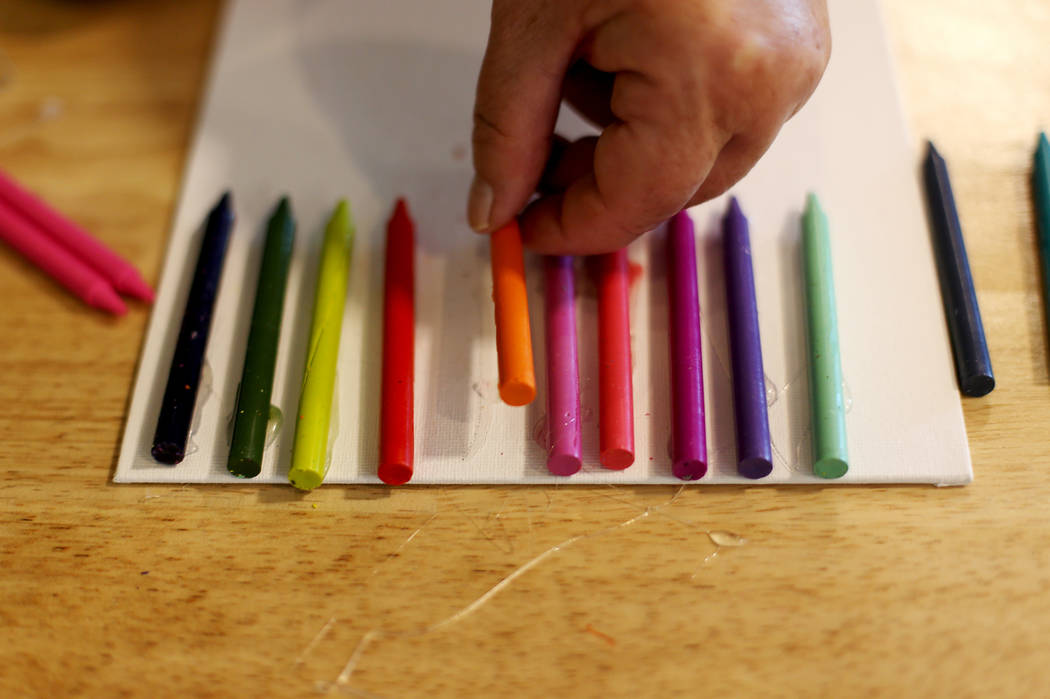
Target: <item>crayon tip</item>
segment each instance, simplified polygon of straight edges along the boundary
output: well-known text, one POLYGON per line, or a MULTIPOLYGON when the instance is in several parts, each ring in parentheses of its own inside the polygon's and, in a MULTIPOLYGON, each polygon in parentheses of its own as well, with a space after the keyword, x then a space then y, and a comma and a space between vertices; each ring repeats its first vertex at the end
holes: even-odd
POLYGON ((813 191, 807 194, 805 213, 806 216, 811 216, 823 214, 823 210, 818 197, 813 191))
POLYGON ((154 444, 151 449, 151 454, 156 461, 168 465, 177 465, 182 461, 185 455, 185 451, 173 442, 160 441, 154 444))
POLYGON ((707 470, 707 465, 698 459, 685 459, 673 463, 672 468, 673 475, 680 480, 698 480, 706 474, 707 470))
POLYGON ((744 218, 744 214, 738 200, 735 196, 730 197, 728 208, 726 214, 726 218, 744 218))
POLYGON ((523 379, 513 379, 499 385, 498 390, 501 399, 508 405, 518 407, 528 405, 535 399, 536 393, 535 384, 523 379))
POLYGON ((407 464, 390 462, 381 464, 378 469, 378 476, 386 485, 402 485, 408 482, 411 478, 413 474, 413 468, 407 464))
POLYGON ((994 377, 989 373, 984 374, 979 374, 967 377, 962 382, 962 393, 969 397, 982 397, 990 393, 995 388, 995 382, 994 377))
POLYGON ((846 474, 848 470, 848 466, 847 462, 841 459, 833 457, 829 457, 818 461, 814 465, 814 473, 819 477, 827 479, 835 479, 840 478, 846 474))
POLYGON ((582 467, 582 461, 579 457, 569 454, 558 454, 549 456, 547 464, 549 470, 553 475, 562 476, 570 476, 578 472, 582 467))
POLYGON ((91 289, 86 298, 89 304, 95 307, 115 315, 124 315, 127 309, 124 303, 113 289, 108 283, 100 283, 91 289))
POLYGON ((232 220, 234 216, 233 213, 232 191, 226 190, 215 205, 209 214, 209 218, 223 218, 232 220))
POLYGON ((296 468, 293 466, 288 475, 289 481, 296 489, 309 491, 316 488, 322 484, 324 478, 322 474, 316 471, 308 469, 296 468))
POLYGON ((744 477, 757 480, 766 477, 772 472, 773 466, 771 462, 767 459, 756 457, 749 457, 741 460, 738 464, 738 474, 744 477))
POLYGON ((634 463, 635 457, 633 452, 624 448, 610 448, 600 453, 600 463, 604 468, 612 470, 622 470, 627 468, 634 463))
POLYGON ((933 140, 927 140, 927 153, 926 160, 931 163, 935 162, 944 163, 945 161, 943 157, 937 149, 932 141, 933 140))
POLYGON ((139 275, 134 269, 128 269, 126 272, 113 282, 116 291, 148 303, 152 303, 155 299, 155 295, 152 289, 139 275))
POLYGON ((291 204, 290 199, 287 195, 283 195, 279 201, 273 215, 274 218, 283 217, 292 218, 291 204))
POLYGON ((412 221, 408 208, 407 203, 404 197, 399 197, 396 202, 394 211, 391 217, 390 223, 406 221, 411 225, 412 221))
POLYGON ((1049 141, 1046 132, 1042 132, 1039 137, 1039 141, 1037 147, 1037 152, 1045 154, 1050 153, 1050 139, 1049 141))
POLYGON ((351 219, 351 215, 349 203, 346 199, 340 199, 337 204, 329 221, 329 225, 335 227, 341 231, 348 231, 352 228, 351 219))

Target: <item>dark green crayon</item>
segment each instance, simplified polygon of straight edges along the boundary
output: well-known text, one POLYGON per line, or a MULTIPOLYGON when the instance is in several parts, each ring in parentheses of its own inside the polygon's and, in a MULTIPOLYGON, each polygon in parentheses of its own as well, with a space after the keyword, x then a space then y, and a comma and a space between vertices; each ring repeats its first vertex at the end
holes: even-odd
POLYGON ((288 272, 296 226, 288 197, 283 197, 269 221, 260 270, 235 415, 228 469, 236 477, 250 478, 260 474, 270 412, 270 405, 288 272))

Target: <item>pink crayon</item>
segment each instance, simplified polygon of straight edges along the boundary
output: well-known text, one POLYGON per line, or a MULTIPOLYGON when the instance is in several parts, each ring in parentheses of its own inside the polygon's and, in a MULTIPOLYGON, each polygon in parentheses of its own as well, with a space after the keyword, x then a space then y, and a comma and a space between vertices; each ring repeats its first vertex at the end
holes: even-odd
POLYGON ((154 298, 153 291, 140 276, 136 269, 85 231, 13 181, 0 170, 0 199, 12 209, 17 210, 26 220, 74 256, 93 269, 117 291, 151 303, 154 298))
POLYGON ((52 239, 39 231, 4 199, 0 199, 0 238, 91 306, 119 315, 126 313, 126 308, 119 296, 115 293, 107 280, 52 239))

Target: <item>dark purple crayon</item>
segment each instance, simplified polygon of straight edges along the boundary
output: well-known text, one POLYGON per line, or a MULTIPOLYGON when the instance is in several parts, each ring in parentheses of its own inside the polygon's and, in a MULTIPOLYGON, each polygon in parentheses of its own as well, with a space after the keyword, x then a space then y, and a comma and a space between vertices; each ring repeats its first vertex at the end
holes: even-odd
POLYGON ((724 263, 726 284, 737 444, 737 470, 740 475, 752 479, 764 478, 772 472, 772 457, 764 374, 748 222, 734 196, 723 220, 724 263))
POLYGON ((231 194, 227 191, 209 214, 173 357, 159 416, 151 454, 160 463, 175 465, 183 460, 191 424, 210 327, 229 236, 234 221, 231 194))
POLYGON ((668 224, 668 286, 670 313, 671 390, 672 398, 672 472, 678 479, 697 480, 707 473, 707 455, 699 300, 694 226, 688 214, 684 211, 675 215, 668 224))

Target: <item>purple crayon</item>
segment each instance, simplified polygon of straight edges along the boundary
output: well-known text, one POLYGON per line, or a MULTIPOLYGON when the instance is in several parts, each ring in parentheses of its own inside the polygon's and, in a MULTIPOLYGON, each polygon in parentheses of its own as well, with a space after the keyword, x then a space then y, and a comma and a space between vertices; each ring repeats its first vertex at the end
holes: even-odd
POLYGON ((582 465, 580 391, 576 331, 573 257, 553 256, 545 259, 545 286, 548 418, 549 433, 547 466, 553 475, 568 476, 578 472, 582 465))
POLYGON ((764 374, 748 222, 734 196, 723 220, 724 263, 726 284, 737 443, 737 470, 740 475, 752 479, 764 478, 772 472, 772 459, 764 374))
POLYGON ((683 211, 675 215, 668 224, 668 286, 670 313, 671 388, 672 398, 672 472, 678 479, 696 480, 704 476, 707 470, 707 454, 699 300, 694 228, 691 218, 683 211))

